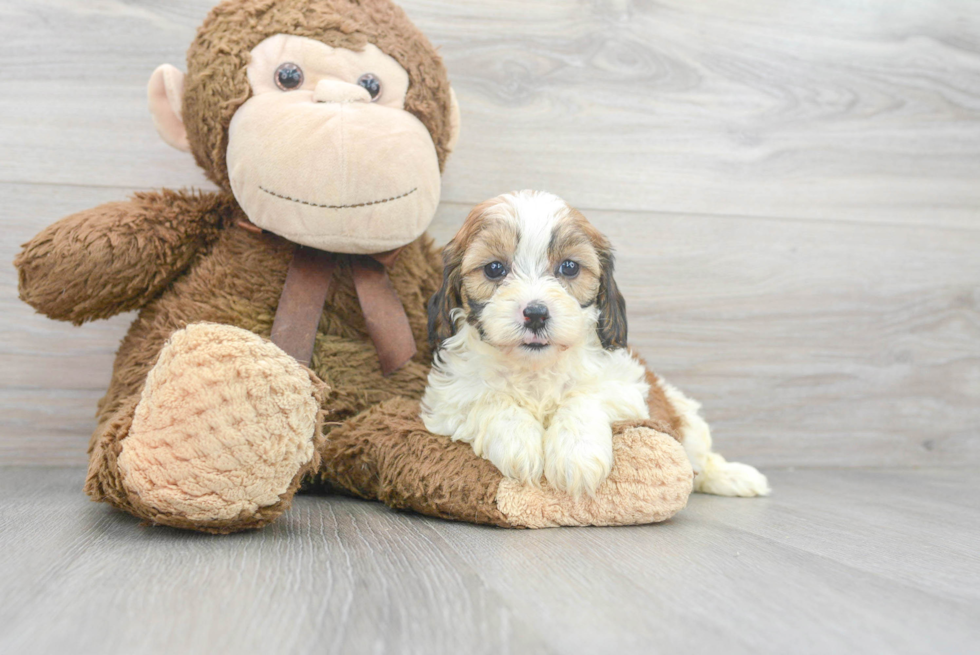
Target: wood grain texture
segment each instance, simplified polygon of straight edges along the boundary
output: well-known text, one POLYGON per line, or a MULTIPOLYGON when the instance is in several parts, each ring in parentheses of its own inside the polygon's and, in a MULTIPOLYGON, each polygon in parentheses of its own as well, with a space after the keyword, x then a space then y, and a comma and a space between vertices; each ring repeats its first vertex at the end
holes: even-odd
MULTIPOLYGON (((956 225, 975 228, 980 195, 980 6, 970 0, 891 0, 812 2, 784 0, 686 2, 682 0, 513 0, 485 1, 409 0, 402 4, 444 55, 462 104, 464 133, 447 175, 444 199, 472 204, 511 188, 548 188, 582 207, 956 225)), ((0 143, 7 156, 0 163, 0 181, 146 187, 198 184, 203 180, 186 155, 170 151, 158 140, 146 115, 144 86, 150 72, 163 60, 182 65, 187 44, 213 0, 137 1, 4 0, 0 5, 0 55, 7 64, 0 79, 0 143)))
MULTIPOLYGON (((620 249, 619 280, 628 295, 632 341, 660 372, 703 402, 722 453, 768 466, 972 465, 980 462, 980 115, 980 4, 966 0, 929 0, 807 3, 794 0, 635 1, 404 0, 405 8, 443 53, 463 109, 463 135, 447 170, 442 205, 432 230, 441 242, 450 238, 472 204, 510 188, 548 188, 584 209, 620 249)), ((213 0, 134 1, 0 0, 0 261, 11 262, 20 244, 61 216, 149 187, 209 186, 188 155, 169 149, 155 134, 145 106, 145 81, 159 62, 183 63, 184 51, 213 0)), ((114 351, 132 316, 75 328, 43 319, 16 299, 16 274, 8 265, 0 269, 0 462, 81 464, 96 400, 107 385, 114 351)))
MULTIPOLYGON (((657 371, 704 403, 719 449, 728 456, 767 466, 968 465, 980 461, 980 288, 980 233, 959 229, 623 212, 591 211, 588 217, 618 245, 618 282, 627 297, 632 343, 657 371)), ((107 385, 114 351, 132 315, 75 328, 43 319, 17 300, 12 274, 0 286, 4 341, 0 349, 0 368, 8 372, 0 382, 0 452, 9 463, 82 463, 96 400, 107 385)), ((51 194, 52 187, 0 185, 0 215, 8 229, 0 238, 0 257, 12 258, 18 244, 37 228, 23 213, 41 207, 48 220, 72 210, 76 191, 51 194)), ((469 206, 444 203, 431 230, 442 242, 450 238, 469 206)), ((78 210, 120 192, 101 188, 78 197, 78 210)))
POLYGON ((217 537, 138 527, 135 519, 84 499, 80 492, 83 470, 3 468, 0 477, 0 653, 271 653, 665 653, 688 652, 765 653, 963 653, 972 651, 980 635, 980 561, 974 544, 980 539, 977 470, 771 471, 777 493, 770 499, 728 499, 695 495, 687 509, 668 523, 644 527, 515 531, 451 523, 391 512, 377 504, 337 497, 303 496, 279 522, 261 532, 217 537))
POLYGON ((2 530, 4 551, 0 558, 4 586, 0 596, 0 653, 206 653, 308 653, 437 652, 455 653, 548 652, 518 616, 477 577, 467 570, 426 523, 364 505, 309 497, 267 531, 221 538, 166 530, 143 530, 129 517, 82 500, 78 470, 36 469, 32 472, 3 470, 2 530))

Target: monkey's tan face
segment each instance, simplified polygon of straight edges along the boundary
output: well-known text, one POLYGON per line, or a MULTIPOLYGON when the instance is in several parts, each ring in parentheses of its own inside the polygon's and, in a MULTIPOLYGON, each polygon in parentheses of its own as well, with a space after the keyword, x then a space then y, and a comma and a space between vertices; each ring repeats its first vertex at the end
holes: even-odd
POLYGON ((419 237, 431 221, 440 198, 440 173, 436 149, 426 127, 403 107, 410 77, 395 60, 370 43, 360 52, 337 48, 303 37, 277 34, 253 48, 247 72, 253 95, 236 112, 230 124, 227 160, 233 194, 252 223, 297 243, 335 252, 378 253, 402 246, 419 237))

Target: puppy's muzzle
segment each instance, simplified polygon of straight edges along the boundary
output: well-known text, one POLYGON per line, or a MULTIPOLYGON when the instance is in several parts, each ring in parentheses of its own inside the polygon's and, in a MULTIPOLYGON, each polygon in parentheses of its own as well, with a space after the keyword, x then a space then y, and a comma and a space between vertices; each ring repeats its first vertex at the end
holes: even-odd
POLYGON ((539 303, 532 303, 527 305, 523 311, 524 319, 524 327, 533 333, 537 333, 544 329, 550 316, 548 308, 546 305, 539 303))

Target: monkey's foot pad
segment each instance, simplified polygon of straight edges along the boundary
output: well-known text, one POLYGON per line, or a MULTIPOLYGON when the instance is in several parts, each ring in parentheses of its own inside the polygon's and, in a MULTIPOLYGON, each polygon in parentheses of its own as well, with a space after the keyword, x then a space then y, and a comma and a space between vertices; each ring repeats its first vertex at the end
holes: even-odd
POLYGON ((149 374, 127 438, 123 441, 117 464, 126 490, 151 511, 156 522, 182 527, 228 531, 267 522, 285 510, 304 473, 313 465, 323 384, 278 347, 245 330, 225 325, 200 323, 174 333, 149 374))
POLYGON ((502 478, 497 492, 496 505, 512 524, 532 528, 596 525, 601 526, 645 524, 664 521, 685 507, 693 485, 693 472, 682 446, 670 436, 646 427, 636 426, 619 430, 613 437, 614 465, 609 476, 598 488, 594 497, 584 495, 576 498, 545 483, 541 488, 525 486, 510 478, 502 478))

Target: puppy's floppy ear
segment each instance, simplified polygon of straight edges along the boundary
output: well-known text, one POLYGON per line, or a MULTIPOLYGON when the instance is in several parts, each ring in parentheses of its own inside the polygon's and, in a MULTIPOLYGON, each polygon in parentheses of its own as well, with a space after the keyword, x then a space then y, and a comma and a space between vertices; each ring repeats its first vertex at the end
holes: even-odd
POLYGON ((455 334, 456 330, 455 324, 451 316, 452 310, 462 307, 462 276, 461 272, 462 256, 461 250, 455 239, 447 244, 443 252, 444 269, 442 286, 432 297, 428 303, 428 335, 430 346, 436 351, 444 340, 455 334))
POLYGON ((614 278, 614 258, 610 249, 606 247, 599 250, 601 271, 596 304, 600 312, 597 329, 601 344, 607 350, 625 348, 627 344, 627 324, 625 299, 619 290, 614 278))
POLYGON ((594 247, 599 260, 600 269, 599 284, 595 302, 599 312, 597 331, 602 347, 608 350, 625 348, 627 344, 627 325, 625 300, 619 290, 614 278, 614 258, 611 245, 606 237, 600 232, 577 210, 570 208, 570 214, 572 218, 586 234, 594 247))
POLYGON ((443 252, 444 270, 442 287, 430 300, 428 306, 428 332, 430 345, 435 352, 442 342, 456 333, 456 327, 452 317, 453 310, 463 308, 463 273, 462 268, 465 252, 482 228, 486 214, 499 203, 499 198, 494 198, 478 205, 472 209, 456 236, 447 244, 443 252))

